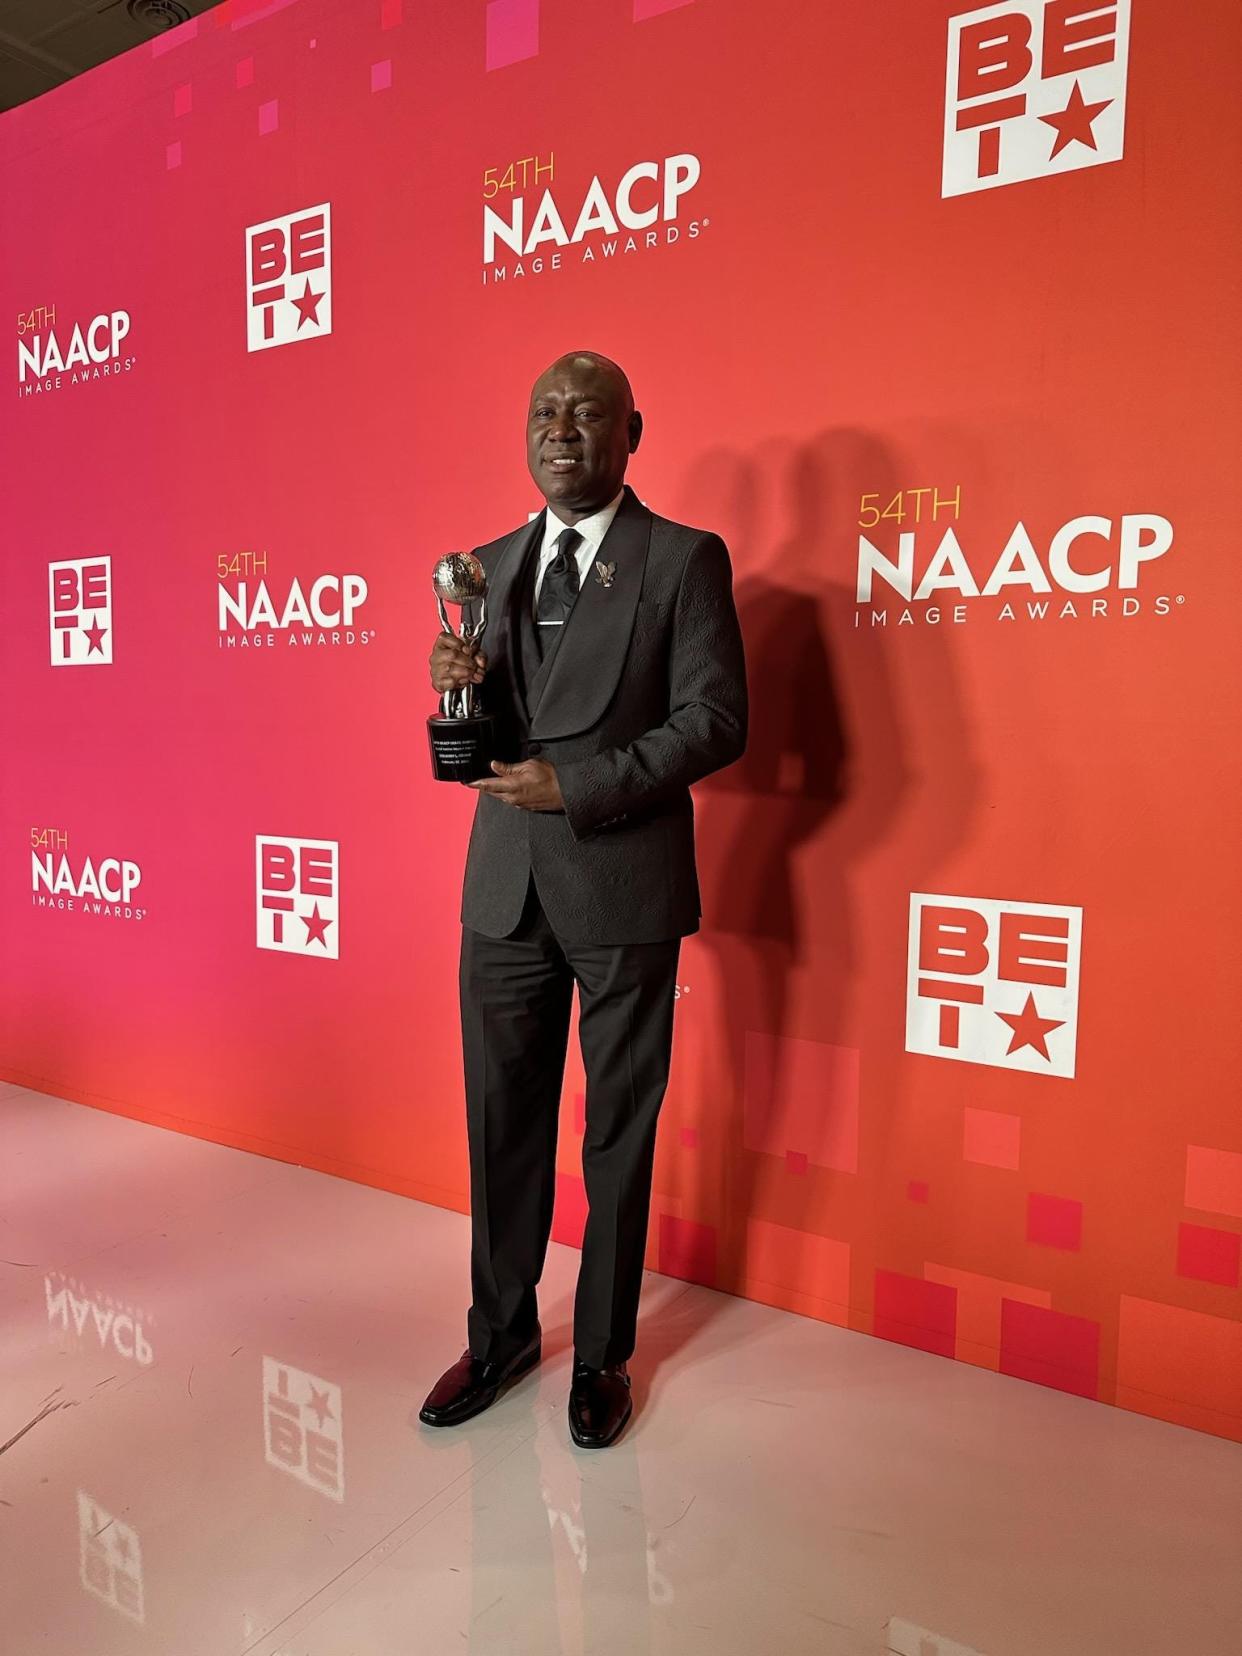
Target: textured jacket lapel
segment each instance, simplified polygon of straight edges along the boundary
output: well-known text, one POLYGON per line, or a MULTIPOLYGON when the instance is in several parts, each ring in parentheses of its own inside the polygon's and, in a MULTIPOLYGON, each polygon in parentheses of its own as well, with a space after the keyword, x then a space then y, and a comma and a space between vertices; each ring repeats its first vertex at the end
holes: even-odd
POLYGON ((616 565, 607 584, 600 580, 594 565, 575 602, 545 674, 541 674, 541 691, 530 710, 532 736, 545 740, 571 736, 595 724, 609 705, 625 664, 643 580, 651 529, 651 514, 628 487, 601 546, 597 562, 616 565))
POLYGON ((512 705, 529 721, 522 678, 518 632, 521 597, 528 558, 534 556, 543 532, 544 515, 541 511, 534 520, 511 536, 489 577, 487 625, 481 647, 489 659, 489 669, 502 668, 512 705))

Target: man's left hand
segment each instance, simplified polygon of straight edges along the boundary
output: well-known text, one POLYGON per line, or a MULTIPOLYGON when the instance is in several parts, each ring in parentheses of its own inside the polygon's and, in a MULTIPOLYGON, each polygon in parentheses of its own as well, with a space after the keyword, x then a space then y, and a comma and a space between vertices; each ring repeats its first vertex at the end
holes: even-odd
POLYGON ((551 763, 538 759, 530 759, 517 763, 492 761, 491 768, 495 776, 476 780, 468 785, 479 791, 492 794, 504 803, 520 809, 542 811, 559 811, 565 809, 555 769, 551 763))

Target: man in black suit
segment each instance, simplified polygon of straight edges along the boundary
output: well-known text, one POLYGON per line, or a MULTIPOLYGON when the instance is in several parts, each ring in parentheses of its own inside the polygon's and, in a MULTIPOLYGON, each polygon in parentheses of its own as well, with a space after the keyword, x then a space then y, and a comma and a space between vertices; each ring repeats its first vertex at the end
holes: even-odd
POLYGON ((534 384, 527 420, 528 466, 547 506, 535 521, 476 550, 488 577, 486 656, 441 633, 429 661, 435 690, 481 683, 502 756, 481 782, 463 884, 460 984, 472 1203, 472 1292, 466 1353, 436 1382, 419 1415, 429 1425, 453 1425, 483 1410, 542 1354, 536 1297, 552 1221, 557 1124, 573 989, 578 985, 580 1038, 587 1080, 583 1170, 589 1208, 575 1299, 569 1425, 576 1444, 599 1448, 615 1440, 631 1414, 629 1360, 634 1349, 657 1120, 668 1077, 680 937, 698 930, 700 911, 689 785, 741 756, 746 742, 747 691, 729 556, 721 537, 653 515, 622 480, 643 429, 625 373, 595 352, 574 352, 556 361, 534 384))

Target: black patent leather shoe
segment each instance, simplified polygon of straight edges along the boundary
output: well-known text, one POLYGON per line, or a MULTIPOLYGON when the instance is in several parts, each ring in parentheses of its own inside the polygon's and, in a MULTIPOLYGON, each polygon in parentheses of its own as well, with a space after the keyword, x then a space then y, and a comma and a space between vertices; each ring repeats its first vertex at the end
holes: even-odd
POLYGON ((632 1413, 631 1384, 625 1362, 595 1369, 575 1356, 568 1407, 570 1434, 574 1443, 583 1448, 607 1447, 619 1436, 632 1413))
POLYGON ((527 1347, 505 1363, 488 1362, 476 1357, 467 1349, 459 1360, 444 1373, 432 1388, 419 1412, 419 1420, 431 1426, 450 1426, 460 1424, 485 1410, 507 1389, 541 1360, 541 1333, 538 1328, 527 1347))

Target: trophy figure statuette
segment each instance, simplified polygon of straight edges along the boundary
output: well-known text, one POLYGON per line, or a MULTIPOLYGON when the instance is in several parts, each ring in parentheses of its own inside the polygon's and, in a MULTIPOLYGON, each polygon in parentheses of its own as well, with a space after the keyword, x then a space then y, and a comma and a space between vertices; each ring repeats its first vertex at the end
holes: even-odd
MULTIPOLYGON (((489 775, 494 749, 494 718, 482 711, 477 685, 469 683, 443 691, 439 712, 427 718, 433 773, 437 780, 467 782, 489 775)), ((438 559, 433 572, 433 583, 442 630, 460 638, 474 654, 485 628, 487 580, 482 563, 470 553, 455 552, 438 559), (456 630, 450 623, 445 604, 461 607, 461 620, 456 630)))

